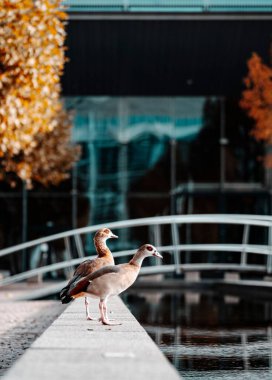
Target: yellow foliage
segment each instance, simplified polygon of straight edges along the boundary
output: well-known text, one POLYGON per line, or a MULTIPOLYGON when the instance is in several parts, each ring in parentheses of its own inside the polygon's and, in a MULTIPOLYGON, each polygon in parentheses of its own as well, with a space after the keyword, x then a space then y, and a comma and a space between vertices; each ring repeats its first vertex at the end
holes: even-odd
POLYGON ((0 5, 0 154, 1 174, 0 179, 6 176, 2 173, 14 172, 31 186, 33 179, 46 185, 50 183, 57 184, 66 177, 65 171, 69 170, 79 155, 78 149, 70 145, 71 122, 60 101, 60 77, 63 73, 65 58, 64 51, 65 31, 64 24, 67 17, 66 13, 61 10, 61 0, 3 0, 0 5))
POLYGON ((254 128, 252 133, 257 140, 262 140, 271 143, 272 139, 272 69, 263 63, 260 57, 255 52, 248 62, 248 74, 244 81, 246 88, 243 92, 241 101, 240 102, 240 106, 247 111, 248 114, 255 122, 254 128))

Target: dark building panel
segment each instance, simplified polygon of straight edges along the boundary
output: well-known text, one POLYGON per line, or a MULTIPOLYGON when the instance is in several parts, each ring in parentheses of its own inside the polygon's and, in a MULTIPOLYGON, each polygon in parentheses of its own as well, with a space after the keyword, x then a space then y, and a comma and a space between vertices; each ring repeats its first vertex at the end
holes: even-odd
POLYGON ((247 71, 246 62, 253 51, 258 52, 268 63, 272 28, 271 20, 158 20, 70 20, 67 29, 68 34, 67 41, 68 50, 67 54, 70 60, 66 65, 63 81, 63 95, 220 95, 239 95, 242 89, 242 79, 247 71))

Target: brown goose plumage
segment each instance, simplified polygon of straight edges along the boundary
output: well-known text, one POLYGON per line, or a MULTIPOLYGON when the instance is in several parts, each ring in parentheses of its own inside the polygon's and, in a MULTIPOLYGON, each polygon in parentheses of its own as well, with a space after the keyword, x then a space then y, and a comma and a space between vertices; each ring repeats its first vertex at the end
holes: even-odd
MULTIPOLYGON (((66 303, 70 301, 69 293, 76 283, 84 278, 89 275, 103 267, 109 265, 114 265, 114 260, 112 254, 110 250, 106 244, 106 240, 110 238, 117 238, 117 236, 113 234, 111 230, 107 228, 102 228, 96 232, 94 239, 94 244, 98 255, 96 259, 90 260, 86 260, 79 265, 75 271, 72 277, 66 286, 61 290, 60 296, 62 303, 66 303)), ((85 299, 86 317, 89 321, 93 319, 90 315, 89 310, 89 303, 86 295, 85 299)))
POLYGON ((101 320, 103 324, 111 325, 117 323, 111 323, 108 318, 107 313, 107 299, 112 296, 120 294, 122 292, 132 285, 136 279, 138 275, 144 258, 150 256, 162 257, 157 251, 155 247, 149 244, 145 244, 138 250, 130 262, 125 264, 121 264, 114 266, 106 266, 88 275, 84 278, 78 281, 74 282, 69 291, 68 295, 70 298, 68 302, 76 298, 89 296, 100 299, 99 307, 101 316, 101 320))

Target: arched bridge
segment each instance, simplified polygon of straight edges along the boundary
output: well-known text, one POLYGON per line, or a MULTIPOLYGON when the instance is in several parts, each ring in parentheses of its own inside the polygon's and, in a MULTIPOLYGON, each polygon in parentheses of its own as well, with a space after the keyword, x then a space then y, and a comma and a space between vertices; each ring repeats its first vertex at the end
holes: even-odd
MULTIPOLYGON (((148 241, 156 246, 161 253, 165 253, 166 259, 161 262, 153 261, 141 269, 140 275, 163 274, 174 273, 178 275, 184 272, 193 271, 256 272, 264 275, 272 273, 272 217, 259 215, 245 215, 221 214, 203 215, 163 216, 113 222, 105 224, 110 228, 119 233, 125 232, 127 236, 132 235, 132 230, 141 227, 141 231, 146 230, 144 234, 148 237, 148 241), (192 234, 192 228, 196 231, 200 231, 208 243, 194 243, 194 234, 192 234), (230 243, 223 242, 228 234, 229 226, 235 234, 235 241, 230 243), (215 243, 209 231, 215 228, 219 237, 215 243), (260 243, 252 243, 252 235, 260 243), (167 234, 167 245, 163 242, 167 234), (230 252, 233 258, 230 262, 230 252), (216 260, 213 258, 216 252, 216 260)), ((32 258, 39 255, 44 249, 54 245, 58 241, 63 241, 64 248, 61 259, 57 262, 28 270, 24 272, 8 276, 0 281, 0 287, 50 273, 62 270, 70 274, 72 269, 86 258, 92 258, 96 256, 86 256, 83 240, 84 235, 92 234, 105 225, 96 225, 77 229, 37 239, 21 244, 0 250, 0 257, 26 251, 32 258)), ((66 282, 65 280, 32 292, 27 298, 41 298, 58 292, 66 282)), ((113 250, 114 259, 127 261, 135 252, 138 246, 133 249, 124 249, 113 250)), ((36 266, 34 258, 32 265, 36 266)), ((141 244, 148 242, 146 241, 141 241, 141 244)))

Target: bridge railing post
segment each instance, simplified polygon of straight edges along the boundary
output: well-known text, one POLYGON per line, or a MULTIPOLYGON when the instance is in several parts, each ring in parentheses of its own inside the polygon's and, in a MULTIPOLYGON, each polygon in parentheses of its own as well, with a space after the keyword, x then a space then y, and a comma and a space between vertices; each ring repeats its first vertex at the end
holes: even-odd
MULTIPOLYGON (((64 253, 65 259, 69 261, 72 260, 72 254, 70 238, 68 237, 64 237, 65 252, 64 253)), ((74 269, 72 266, 67 268, 66 275, 68 278, 73 273, 74 269)))
POLYGON ((250 227, 247 223, 246 225, 244 225, 243 235, 242 242, 243 248, 241 252, 241 257, 240 264, 241 266, 245 266, 247 263, 247 248, 249 237, 250 227))
MULTIPOLYGON (((244 216, 234 215, 230 216, 226 215, 171 215, 147 218, 113 222, 108 224, 109 228, 116 229, 138 227, 149 227, 150 237, 162 252, 170 251, 173 256, 173 261, 169 265, 165 261, 159 262, 159 266, 149 271, 143 268, 144 274, 165 273, 173 272, 180 274, 185 267, 188 271, 200 270, 217 270, 221 266, 222 270, 255 271, 263 273, 272 273, 272 217, 268 216, 248 215, 244 216), (216 223, 241 226, 243 228, 242 243, 238 244, 192 244, 185 239, 184 244, 181 244, 180 229, 190 225, 216 223), (218 251, 223 252, 234 252, 240 254, 239 262, 234 264, 230 263, 220 264, 214 263, 199 263, 183 264, 186 251, 191 252, 214 252, 218 251), (249 233, 251 226, 267 228, 268 233, 266 242, 257 245, 250 242, 249 233), (266 262, 258 263, 248 263, 248 256, 252 254, 267 256, 266 262), (163 226, 167 226, 167 230, 170 234, 171 246, 164 245, 163 236, 163 226)), ((50 272, 62 270, 68 277, 74 269, 74 267, 82 262, 82 257, 84 253, 84 246, 82 246, 82 235, 93 233, 103 225, 95 225, 68 231, 37 239, 11 247, 0 249, 0 258, 6 255, 15 253, 25 249, 32 249, 43 244, 48 244, 60 240, 64 243, 62 249, 63 261, 47 265, 14 275, 4 279, 0 280, 0 286, 24 280, 28 278, 50 272), (73 249, 76 249, 77 258, 73 258, 73 249)), ((134 250, 115 251, 115 257, 125 257, 133 254, 134 250)))
MULTIPOLYGON (((154 244, 156 247, 160 247, 162 245, 161 232, 161 225, 157 224, 153 225, 152 226, 152 232, 153 234, 154 244)), ((155 265, 160 265, 160 262, 158 260, 154 260, 155 265)))
POLYGON ((77 235, 74 235, 75 246, 78 254, 78 257, 83 257, 85 256, 84 252, 83 243, 82 245, 82 240, 79 234, 75 234, 77 235))
POLYGON ((268 229, 268 244, 269 250, 267 258, 267 273, 272 273, 272 224, 271 224, 268 229))
MULTIPOLYGON (((178 226, 176 223, 172 223, 171 226, 171 231, 173 246, 176 247, 180 244, 179 235, 178 226)), ((174 261, 176 268, 176 274, 180 274, 181 273, 180 262, 180 251, 176 248, 174 248, 174 261)))

